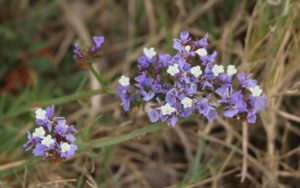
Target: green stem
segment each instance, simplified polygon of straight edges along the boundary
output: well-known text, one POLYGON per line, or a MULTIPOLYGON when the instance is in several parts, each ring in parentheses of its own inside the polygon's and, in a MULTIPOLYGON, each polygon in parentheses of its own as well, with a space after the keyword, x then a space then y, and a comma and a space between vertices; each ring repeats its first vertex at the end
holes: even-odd
MULTIPOLYGON (((40 104, 42 105, 40 106, 45 106, 53 104, 56 105, 70 102, 76 100, 89 97, 96 95, 103 94, 104 92, 102 89, 96 89, 98 90, 85 91, 76 93, 66 96, 50 99, 42 101, 37 101, 27 104, 26 104, 18 109, 13 111, 14 112, 9 112, 6 114, 2 116, 0 116, 0 121, 2 121, 6 119, 13 118, 17 116, 27 112, 33 107, 35 103, 40 104)), ((107 88, 105 92, 110 94, 116 94, 116 92, 111 88, 107 88)))
POLYGON ((102 73, 98 73, 93 66, 92 62, 91 64, 90 62, 89 69, 96 78, 101 85, 101 88, 104 93, 106 89, 106 88, 104 80, 101 74, 102 73))
MULTIPOLYGON (((113 138, 102 139, 94 140, 88 143, 84 143, 78 144, 80 147, 80 151, 85 151, 92 148, 100 148, 115 145, 134 138, 145 135, 146 134, 155 132, 159 131, 163 129, 164 122, 160 122, 158 123, 145 125, 144 127, 140 128, 125 134, 117 136, 113 138)), ((193 115, 189 117, 181 120, 177 123, 187 122, 193 119, 194 119, 195 116, 193 115)))
POLYGON ((131 139, 144 135, 149 133, 156 132, 162 130, 163 127, 162 126, 163 123, 156 123, 158 124, 153 124, 147 125, 143 127, 130 132, 129 133, 118 136, 117 136, 113 138, 104 139, 94 140, 86 145, 82 144, 80 145, 81 147, 81 149, 79 150, 83 151, 87 150, 89 148, 100 148, 115 145, 131 139))

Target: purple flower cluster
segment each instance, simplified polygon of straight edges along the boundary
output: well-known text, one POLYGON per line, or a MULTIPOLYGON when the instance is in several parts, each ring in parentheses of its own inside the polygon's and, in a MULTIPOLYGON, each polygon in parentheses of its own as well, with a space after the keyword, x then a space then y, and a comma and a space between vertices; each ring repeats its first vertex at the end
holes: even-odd
POLYGON ((93 36, 92 39, 92 45, 86 49, 81 49, 79 44, 75 44, 74 47, 73 52, 75 61, 80 64, 84 64, 88 63, 91 58, 93 58, 98 57, 99 53, 104 42, 104 37, 102 36, 93 36))
POLYGON ((55 161, 72 157, 75 153, 77 149, 77 145, 74 143, 76 139, 75 139, 74 135, 77 131, 73 125, 67 125, 65 117, 54 117, 54 105, 46 107, 46 110, 39 108, 35 111, 36 121, 39 127, 35 128, 34 133, 28 132, 28 142, 24 146, 26 151, 33 149, 33 154, 36 156, 41 156, 45 158, 50 159, 55 161))
POLYGON ((200 114, 205 117, 210 121, 214 120, 219 114, 223 114, 226 118, 233 118, 250 123, 256 123, 256 113, 260 111, 264 108, 266 99, 256 81, 251 78, 251 76, 243 72, 238 72, 234 65, 228 65, 225 70, 224 66, 215 63, 215 59, 217 55, 216 51, 210 54, 207 49, 208 48, 207 35, 199 40, 192 40, 189 33, 185 31, 180 34, 180 39, 174 39, 173 48, 178 51, 174 56, 164 53, 157 53, 154 48, 144 48, 143 53, 138 59, 138 74, 134 79, 134 84, 130 84, 130 78, 125 76, 121 76, 117 90, 121 99, 124 110, 129 111, 131 106, 144 104, 148 115, 151 122, 163 121, 174 127, 180 118, 185 118, 193 114, 200 114))

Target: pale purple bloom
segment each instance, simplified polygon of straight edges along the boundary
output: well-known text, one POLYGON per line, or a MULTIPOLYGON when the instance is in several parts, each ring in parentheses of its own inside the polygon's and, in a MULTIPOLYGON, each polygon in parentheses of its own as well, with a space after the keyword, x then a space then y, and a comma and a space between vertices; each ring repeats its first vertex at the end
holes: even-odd
POLYGON ((48 106, 46 109, 46 117, 50 120, 52 120, 54 116, 54 113, 55 109, 54 105, 50 105, 52 106, 48 106))
POLYGON ((151 91, 147 92, 143 90, 141 92, 142 97, 143 95, 143 100, 146 101, 146 102, 151 100, 155 95, 155 93, 151 91))
MULTIPOLYGON (((68 158, 72 157, 75 153, 77 146, 73 143, 77 140, 74 135, 77 131, 73 125, 67 125, 65 117, 54 117, 54 111, 55 109, 53 105, 47 107, 45 111, 41 108, 37 109, 36 114, 37 121, 39 127, 35 129, 33 133, 28 132, 27 136, 28 142, 23 145, 25 151, 32 149, 32 153, 36 156, 41 156, 47 159, 51 159, 56 160, 62 158, 68 158), (62 153, 59 143, 63 141, 67 146, 70 146, 70 150, 67 152, 62 153)), ((64 147, 66 148, 68 149, 69 147, 64 147)))
POLYGON ((102 36, 94 36, 92 37, 93 45, 90 49, 91 52, 94 53, 98 51, 102 46, 104 42, 104 37, 102 36))
POLYGON ((181 39, 173 39, 173 48, 181 52, 182 51, 184 50, 185 44, 186 44, 190 41, 189 34, 187 31, 183 31, 182 33, 181 31, 180 38, 181 39))
POLYGON ((225 71, 223 65, 216 66, 215 60, 217 55, 216 51, 210 53, 207 51, 208 47, 208 35, 197 41, 192 40, 188 32, 184 31, 180 33, 180 39, 173 39, 173 47, 178 52, 173 56, 166 53, 159 53, 150 59, 143 54, 138 59, 138 70, 137 75, 132 79, 136 82, 129 87, 118 86, 117 90, 121 99, 124 110, 129 112, 131 104, 136 102, 140 104, 151 103, 152 108, 146 112, 151 122, 156 122, 160 121, 165 122, 171 126, 175 126, 179 119, 188 117, 192 114, 200 114, 209 121, 213 121, 220 113, 224 113, 225 117, 238 119, 242 121, 246 119, 249 123, 256 123, 256 113, 260 111, 264 108, 266 99, 261 93, 261 89, 257 86, 257 81, 251 78, 251 76, 241 72, 237 74, 231 74, 225 71))
POLYGON ((82 58, 83 60, 85 56, 81 49, 79 44, 75 44, 74 47, 73 51, 74 57, 74 58, 78 60, 78 62, 81 62, 82 58))
POLYGON ((160 114, 158 110, 156 109, 150 109, 148 112, 148 116, 151 122, 153 122, 153 123, 158 121, 160 117, 160 114))
POLYGON ((47 147, 45 145, 38 143, 40 144, 36 144, 34 150, 33 148, 33 152, 34 156, 41 156, 46 157, 46 155, 47 147))
POLYGON ((204 37, 197 41, 195 43, 196 46, 199 47, 207 48, 208 46, 208 41, 207 43, 208 35, 207 33, 204 37))
POLYGON ((227 104, 225 108, 224 116, 232 118, 233 117, 239 113, 241 113, 247 111, 247 105, 243 98, 243 95, 239 92, 235 92, 229 97, 228 98, 227 104))
POLYGON ((253 87, 257 85, 257 81, 252 79, 251 80, 251 75, 248 75, 243 72, 241 72, 237 74, 237 77, 242 87, 248 88, 248 89, 253 87))
POLYGON ((123 108, 125 111, 129 111, 130 109, 130 102, 129 91, 130 87, 128 86, 123 86, 121 85, 117 87, 117 90, 121 99, 123 108))
POLYGON ((80 64, 87 64, 92 59, 98 58, 99 53, 103 45, 104 41, 105 40, 103 36, 93 36, 92 39, 92 44, 89 46, 82 48, 81 48, 79 44, 76 43, 73 48, 73 57, 76 62, 80 64))
POLYGON ((67 144, 69 145, 66 151, 64 151, 64 145, 62 144, 66 144, 64 142, 62 143, 60 143, 59 148, 60 157, 63 158, 69 158, 73 156, 74 156, 75 153, 78 148, 77 147, 75 144, 67 144))
POLYGON ((55 134, 57 134, 61 136, 65 136, 66 130, 67 132, 67 127, 66 120, 64 119, 59 119, 58 121, 57 119, 57 124, 55 130, 54 129, 55 134))

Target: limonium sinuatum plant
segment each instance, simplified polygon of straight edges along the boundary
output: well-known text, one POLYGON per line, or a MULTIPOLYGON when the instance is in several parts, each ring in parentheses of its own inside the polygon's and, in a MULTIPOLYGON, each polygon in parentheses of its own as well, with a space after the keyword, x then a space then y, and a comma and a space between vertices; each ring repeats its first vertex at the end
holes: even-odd
POLYGON ((256 80, 252 79, 251 75, 244 72, 239 72, 233 64, 226 67, 215 62, 217 52, 208 53, 208 34, 199 40, 193 40, 188 32, 184 31, 180 35, 180 39, 173 39, 173 47, 177 52, 174 56, 167 53, 159 53, 153 48, 144 48, 143 53, 138 59, 138 71, 136 76, 132 79, 124 75, 119 78, 119 86, 115 89, 118 91, 124 110, 129 111, 131 107, 138 104, 144 106, 151 122, 166 121, 168 125, 175 126, 179 119, 188 117, 192 114, 198 114, 204 117, 209 121, 213 121, 218 115, 222 114, 227 118, 231 118, 252 123, 256 123, 256 114, 264 108, 266 99, 256 80))

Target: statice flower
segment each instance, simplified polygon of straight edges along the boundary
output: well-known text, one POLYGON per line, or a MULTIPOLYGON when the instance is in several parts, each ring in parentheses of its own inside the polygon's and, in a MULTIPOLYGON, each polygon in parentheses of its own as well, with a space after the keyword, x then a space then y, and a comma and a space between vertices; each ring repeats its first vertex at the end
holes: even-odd
POLYGON ((73 50, 73 57, 75 61, 76 62, 80 64, 86 64, 92 60, 98 57, 103 45, 104 41, 105 40, 103 36, 93 36, 92 39, 92 44, 89 46, 85 48, 81 47, 78 43, 75 44, 73 50))
POLYGON ((238 72, 237 68, 233 65, 225 66, 215 62, 217 51, 210 53, 208 49, 208 34, 199 40, 194 41, 187 31, 183 31, 180 35, 180 39, 173 39, 173 48, 178 52, 173 55, 158 52, 152 47, 148 48, 144 48, 143 53, 138 59, 138 74, 132 79, 126 76, 121 76, 117 90, 121 99, 124 110, 128 112, 132 106, 145 106, 145 109, 151 122, 165 122, 171 126, 175 126, 179 119, 188 117, 193 114, 198 114, 204 117, 209 121, 212 121, 221 115, 227 118, 254 123, 256 122, 256 114, 264 108, 266 100, 262 90, 252 76, 243 72, 238 72))
POLYGON ((45 158, 50 160, 57 161, 61 159, 66 159, 72 157, 75 153, 77 149, 77 145, 75 143, 76 139, 74 135, 77 131, 74 125, 68 125, 66 121, 65 117, 56 117, 54 114, 55 109, 53 104, 45 109, 39 108, 35 110, 35 116, 38 127, 34 129, 33 134, 29 131, 27 132, 28 142, 22 147, 27 151, 32 149, 32 153, 36 156, 41 156, 45 158))

